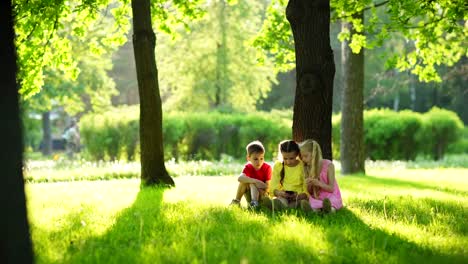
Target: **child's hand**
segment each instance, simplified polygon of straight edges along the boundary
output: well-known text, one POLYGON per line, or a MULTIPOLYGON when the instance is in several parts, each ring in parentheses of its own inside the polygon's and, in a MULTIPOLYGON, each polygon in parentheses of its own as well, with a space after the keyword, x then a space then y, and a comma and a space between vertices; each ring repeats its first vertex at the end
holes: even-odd
POLYGON ((288 194, 284 191, 277 191, 277 196, 280 197, 288 199, 286 198, 288 198, 288 194))
POLYGON ((267 187, 267 185, 263 182, 259 181, 255 183, 255 186, 260 189, 266 189, 267 187))
POLYGON ((315 186, 319 186, 320 188, 321 184, 320 180, 314 179, 312 179, 311 184, 315 186))

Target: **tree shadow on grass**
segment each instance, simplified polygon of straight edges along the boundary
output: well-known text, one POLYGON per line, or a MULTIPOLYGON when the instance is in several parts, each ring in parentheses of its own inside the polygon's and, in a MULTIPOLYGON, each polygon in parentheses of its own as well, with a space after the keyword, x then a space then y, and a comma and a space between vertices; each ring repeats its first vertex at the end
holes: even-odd
POLYGON ((404 197, 403 199, 400 197, 387 197, 383 200, 375 200, 359 201, 360 206, 368 211, 371 211, 379 217, 388 219, 394 222, 406 223, 410 223, 418 225, 430 226, 434 229, 443 228, 447 228, 451 230, 451 232, 464 236, 468 235, 468 227, 462 223, 468 218, 468 213, 462 204, 457 204, 454 202, 437 200, 432 198, 425 198, 415 199, 411 197, 404 197))
MULTIPOLYGON (((132 205, 121 211, 113 224, 105 233, 83 237, 65 236, 61 238, 67 246, 62 262, 67 263, 239 263, 243 262, 256 263, 306 263, 329 262, 362 263, 389 262, 407 263, 432 262, 463 262, 466 258, 461 252, 447 255, 433 249, 424 247, 395 234, 368 225, 350 210, 345 208, 333 215, 306 215, 301 212, 287 212, 278 214, 249 212, 234 208, 228 208, 198 204, 188 201, 173 203, 163 202, 164 189, 148 188, 140 191, 132 205), (288 223, 306 225, 306 232, 298 234, 277 232, 288 223), (328 243, 326 251, 314 247, 323 242, 317 243, 316 227, 322 227, 324 243, 328 243), (306 237, 310 243, 305 243, 295 239, 298 235, 306 237), (286 218, 294 218, 289 223, 286 218)), ((68 217, 69 226, 51 236, 58 238, 61 234, 74 233, 82 227, 81 215, 73 212, 68 217)), ((376 202, 359 205, 365 208, 379 208, 380 204, 376 202)), ((398 211, 389 204, 388 210, 396 210, 397 214, 404 214, 404 210, 398 211)), ((422 214, 419 208, 410 208, 410 212, 422 214)), ((440 204, 448 211, 453 209, 440 204)), ((436 200, 428 202, 430 206, 436 200)))
POLYGON ((385 178, 367 175, 363 176, 345 176, 348 178, 352 178, 353 184, 346 185, 347 189, 358 191, 362 190, 361 184, 365 186, 370 183, 374 186, 378 187, 382 187, 395 189, 400 188, 412 188, 422 190, 428 189, 427 190, 443 192, 448 194, 457 195, 468 195, 467 191, 452 189, 445 187, 439 187, 432 185, 420 183, 412 181, 407 181, 399 179, 389 178, 385 178))
POLYGON ((318 224, 324 226, 326 236, 332 250, 328 253, 334 262, 355 263, 462 263, 467 258, 462 254, 456 254, 448 255, 431 248, 427 248, 410 241, 395 233, 390 233, 379 228, 369 226, 349 209, 343 208, 335 214, 327 215, 316 215, 308 216, 307 220, 316 225, 318 224))
POLYGON ((316 254, 312 251, 293 239, 289 237, 271 239, 268 223, 270 219, 263 214, 245 211, 235 208, 212 207, 188 202, 168 203, 163 202, 164 189, 148 188, 140 191, 132 206, 122 211, 113 225, 103 234, 88 238, 83 241, 70 243, 64 259, 64 263, 240 263, 246 261, 250 263, 279 262, 299 262, 308 263, 317 262, 316 254))

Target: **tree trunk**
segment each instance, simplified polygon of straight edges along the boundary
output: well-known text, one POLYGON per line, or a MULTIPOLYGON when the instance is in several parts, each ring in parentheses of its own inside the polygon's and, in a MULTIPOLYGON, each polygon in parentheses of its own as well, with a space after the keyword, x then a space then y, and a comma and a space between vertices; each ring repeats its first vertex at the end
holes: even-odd
POLYGON ((0 129, 0 137, 2 149, 0 153, 1 181, 0 188, 2 217, 0 217, 0 263, 32 263, 33 259, 32 248, 27 217, 24 183, 22 171, 23 163, 23 148, 21 124, 19 105, 18 87, 16 81, 16 57, 14 43, 14 34, 12 12, 13 9, 11 1, 0 1, 0 39, 2 40, 0 44, 0 57, 3 61, 0 65, 0 120, 2 120, 2 129, 0 129))
POLYGON ((42 113, 42 124, 43 134, 42 141, 43 143, 42 148, 42 154, 44 155, 48 155, 52 154, 52 141, 51 128, 50 117, 50 113, 49 111, 42 113))
MULTIPOLYGON (((342 104, 341 133, 340 155, 341 159, 341 174, 348 174, 360 172, 365 172, 364 136, 363 127, 363 112, 364 108, 363 104, 364 76, 364 52, 363 48, 358 54, 353 54, 346 40, 342 44, 343 83, 342 104)), ((350 23, 342 23, 343 29, 348 29, 353 35, 355 31, 350 23)), ((357 18, 363 19, 362 12, 357 18)))
POLYGON ((330 31, 330 2, 326 0, 289 0, 286 10, 286 16, 291 26, 294 37, 296 60, 296 90, 294 106, 293 127, 293 139, 297 141, 302 141, 309 138, 314 139, 320 144, 324 158, 332 159, 331 138, 331 123, 333 88, 333 82, 335 71, 335 67, 332 50, 330 44, 329 29, 330 31))
POLYGON ((226 96, 228 87, 226 79, 228 75, 227 70, 227 36, 226 13, 226 4, 224 0, 220 0, 219 3, 219 16, 218 14, 219 22, 219 32, 220 38, 217 44, 217 48, 216 55, 217 53, 216 80, 216 88, 215 101, 214 106, 218 108, 226 105, 227 101, 226 96))
POLYGON ((133 26, 134 31, 133 36, 134 51, 139 91, 140 103, 140 137, 141 159, 141 175, 142 185, 174 185, 174 181, 169 175, 165 167, 164 158, 162 127, 162 104, 160 96, 155 56, 155 50, 156 38, 152 28, 151 19, 150 4, 150 0, 132 0, 133 26))

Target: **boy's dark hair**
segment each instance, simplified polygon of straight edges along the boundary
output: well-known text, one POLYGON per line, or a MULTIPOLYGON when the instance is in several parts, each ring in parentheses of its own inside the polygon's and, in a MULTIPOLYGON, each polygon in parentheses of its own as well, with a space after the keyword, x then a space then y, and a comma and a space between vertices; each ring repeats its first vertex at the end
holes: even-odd
POLYGON ((260 141, 256 140, 257 141, 250 142, 246 147, 247 155, 249 156, 254 153, 265 153, 265 150, 263 145, 260 141))

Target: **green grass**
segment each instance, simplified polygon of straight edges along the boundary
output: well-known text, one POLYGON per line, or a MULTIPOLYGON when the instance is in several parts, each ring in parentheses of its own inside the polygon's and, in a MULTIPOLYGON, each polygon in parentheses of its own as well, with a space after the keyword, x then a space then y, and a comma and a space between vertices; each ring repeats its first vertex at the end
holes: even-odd
MULTIPOLYGON (((123 179, 138 179, 140 176, 140 162, 103 161, 97 162, 92 162, 84 160, 71 160, 59 158, 56 160, 33 160, 27 161, 24 170, 24 177, 26 182, 34 183, 47 182, 78 181, 86 180, 93 181, 100 180, 123 179)), ((191 176, 214 175, 218 176, 239 174, 243 167, 242 163, 230 161, 187 161, 183 162, 167 161, 165 165, 171 176, 175 177, 182 176, 191 176)))
MULTIPOLYGON (((46 159, 37 153, 33 153, 35 160, 29 160, 25 163, 24 172, 26 182, 32 183, 89 180, 132 179, 138 179, 140 175, 140 166, 139 162, 102 161, 98 162, 93 162, 79 159, 71 160, 65 159, 63 153, 55 154, 53 159, 46 159)), ((176 162, 172 160, 166 162, 166 166, 171 176, 175 177, 184 176, 226 176, 239 174, 243 167, 244 163, 226 157, 223 161, 186 161, 176 162)), ((439 161, 424 160, 410 161, 366 161, 366 167, 367 171, 381 170, 388 171, 411 169, 427 169, 450 168, 468 169, 468 155, 447 155, 443 160, 439 161)), ((340 170, 339 163, 335 162, 338 174, 340 170)))
POLYGON ((168 190, 152 188, 139 190, 139 179, 129 179, 98 181, 77 181, 46 183, 28 183, 26 187, 32 236, 37 263, 388 263, 467 263, 468 228, 465 222, 468 217, 468 169, 409 169, 398 165, 388 167, 376 166, 368 168, 368 176, 337 176, 346 207, 333 215, 306 214, 296 211, 282 213, 265 211, 256 213, 241 209, 227 207, 236 190, 236 176, 209 177, 199 176, 183 176, 175 178, 176 187, 168 190))

